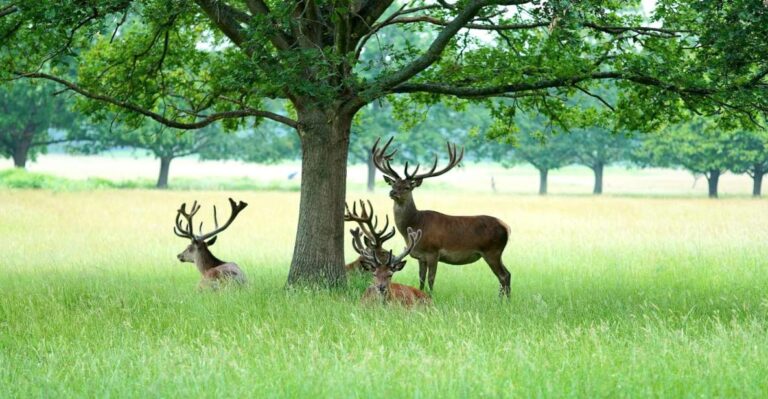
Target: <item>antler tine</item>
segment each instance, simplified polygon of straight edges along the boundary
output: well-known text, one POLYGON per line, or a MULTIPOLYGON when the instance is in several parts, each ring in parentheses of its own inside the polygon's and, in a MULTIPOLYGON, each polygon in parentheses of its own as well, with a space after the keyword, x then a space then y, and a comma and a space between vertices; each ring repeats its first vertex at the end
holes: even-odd
POLYGON ((400 261, 412 251, 415 246, 421 238, 423 230, 419 229, 415 231, 411 228, 409 226, 407 230, 408 238, 408 242, 402 253, 393 259, 390 254, 390 259, 389 264, 392 265, 400 261))
POLYGON ((397 149, 388 154, 386 152, 389 146, 392 142, 395 136, 392 136, 381 149, 378 148, 381 138, 379 137, 374 144, 371 151, 373 158, 374 166, 384 174, 392 178, 399 180, 401 180, 401 178, 397 172, 393 169, 390 163, 391 160, 397 152, 397 149))
POLYGON ((365 257, 370 257, 370 252, 367 248, 362 242, 361 237, 361 231, 359 227, 358 228, 352 229, 350 231, 353 237, 352 244, 355 251, 359 254, 365 257))
POLYGON ((353 206, 350 212, 349 207, 345 202, 345 210, 344 221, 353 221, 357 223, 361 232, 365 235, 365 239, 375 248, 380 249, 384 242, 395 236, 395 228, 390 226, 388 215, 385 215, 385 220, 383 228, 379 229, 379 217, 375 215, 372 203, 369 200, 365 201, 361 199, 356 202, 353 202, 353 206), (357 207, 358 201, 362 210, 358 214, 357 207))
POLYGON ((348 204, 345 203, 345 209, 346 211, 344 217, 344 221, 353 221, 357 223, 367 237, 372 237, 372 232, 368 227, 370 224, 371 216, 373 212, 372 211, 370 216, 366 213, 364 204, 362 200, 359 200, 362 210, 362 215, 357 213, 357 202, 353 202, 353 207, 351 212, 349 209, 348 204))
POLYGON ((220 227, 217 226, 214 230, 206 234, 202 234, 197 238, 201 240, 206 240, 220 233, 228 228, 242 210, 246 208, 248 204, 242 201, 237 203, 231 198, 229 198, 229 202, 232 210, 230 217, 224 225, 220 227))
POLYGON ((449 161, 447 165, 439 171, 435 172, 436 168, 437 170, 438 158, 435 154, 435 160, 432 167, 429 172, 418 175, 414 172, 414 174, 406 177, 409 179, 415 180, 439 176, 447 172, 456 166, 463 159, 464 151, 464 147, 461 148, 461 152, 459 154, 455 143, 452 147, 450 142, 446 142, 449 156, 449 161))
POLYGON ((187 213, 186 208, 186 203, 183 203, 177 211, 176 222, 175 221, 174 232, 175 234, 183 238, 195 239, 193 228, 192 218, 199 208, 195 200, 189 213, 187 213), (186 228, 182 224, 181 217, 185 218, 187 223, 186 228))

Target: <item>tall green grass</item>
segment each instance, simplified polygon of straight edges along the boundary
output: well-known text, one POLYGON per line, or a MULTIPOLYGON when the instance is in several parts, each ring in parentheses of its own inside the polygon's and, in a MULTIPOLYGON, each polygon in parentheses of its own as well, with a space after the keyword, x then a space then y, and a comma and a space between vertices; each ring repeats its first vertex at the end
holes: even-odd
MULTIPOLYGON (((499 215, 514 231, 504 258, 513 276, 512 299, 502 302, 496 297, 497 283, 486 265, 439 266, 433 307, 409 311, 396 306, 361 306, 358 300, 368 278, 354 276, 347 289, 336 293, 284 289, 294 234, 298 196, 294 193, 203 193, 132 191, 62 192, 13 190, 0 193, 0 397, 441 397, 765 397, 768 393, 768 282, 767 257, 768 205, 764 201, 602 198, 539 198, 483 195, 417 195, 419 206, 458 214, 487 213, 499 215), (211 204, 224 205, 228 194, 251 204, 212 249, 220 258, 237 261, 250 277, 249 287, 215 292, 196 292, 197 274, 192 265, 178 263, 173 256, 187 243, 170 233, 175 209, 182 200, 201 199, 205 218, 211 204)), ((416 286, 416 266, 413 260, 394 280, 416 286)), ((390 203, 384 195, 375 195, 374 205, 379 213, 389 212, 390 203)))

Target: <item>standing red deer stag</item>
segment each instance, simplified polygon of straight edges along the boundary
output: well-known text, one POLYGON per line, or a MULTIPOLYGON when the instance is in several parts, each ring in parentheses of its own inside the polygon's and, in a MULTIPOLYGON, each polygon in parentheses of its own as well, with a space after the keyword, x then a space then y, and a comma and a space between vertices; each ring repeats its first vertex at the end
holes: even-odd
POLYGON ((186 203, 182 204, 177 213, 174 232, 177 236, 191 240, 190 245, 176 257, 181 261, 195 263, 202 277, 198 288, 212 287, 216 288, 219 283, 231 281, 242 285, 246 282, 245 273, 235 263, 221 261, 212 254, 209 249, 216 241, 216 236, 227 228, 248 204, 244 202, 235 203, 234 199, 228 198, 232 211, 228 221, 223 226, 219 227, 217 217, 216 207, 214 205, 214 222, 215 226, 213 231, 203 234, 201 221, 199 228, 200 235, 193 234, 193 218, 200 208, 196 200, 192 205, 190 212, 186 212, 186 203), (182 216, 186 221, 186 227, 182 223, 182 216))
POLYGON ((367 303, 372 303, 380 301, 387 302, 395 302, 407 306, 418 304, 431 304, 429 296, 422 291, 412 287, 391 282, 392 276, 403 268, 406 262, 403 258, 409 254, 421 237, 421 231, 408 228, 407 246, 400 255, 394 256, 391 250, 380 255, 379 251, 371 246, 371 242, 366 235, 363 239, 360 227, 351 231, 353 238, 352 243, 353 247, 361 256, 361 265, 364 269, 373 272, 373 284, 366 289, 360 301, 367 303))
MULTIPOLYGON (((347 203, 345 209, 344 222, 353 221, 357 223, 365 237, 370 243, 371 248, 377 253, 379 257, 383 257, 388 252, 382 249, 383 242, 392 238, 395 234, 395 229, 393 226, 388 233, 389 225, 389 219, 387 215, 385 218, 385 224, 382 229, 378 229, 378 217, 374 215, 373 207, 369 200, 367 203, 359 199, 360 209, 359 213, 357 209, 357 202, 353 202, 353 206, 351 211, 347 203)), ((362 263, 363 257, 361 254, 357 259, 344 266, 347 272, 356 271, 364 271, 362 263)))
POLYGON ((391 187, 390 196, 394 201, 394 214, 397 230, 405 237, 409 228, 421 230, 423 237, 413 249, 410 255, 419 261, 420 288, 424 289, 427 272, 430 291, 434 288, 434 281, 438 262, 456 265, 461 265, 473 263, 482 257, 500 281, 500 295, 510 296, 510 274, 502 261, 502 255, 509 237, 509 227, 503 222, 493 216, 452 216, 429 210, 417 210, 412 194, 413 189, 421 185, 423 179, 439 176, 454 168, 462 159, 465 150, 458 153, 455 145, 448 144, 449 164, 437 172, 437 154, 432 169, 425 173, 418 174, 419 164, 410 172, 406 161, 403 179, 393 168, 390 163, 397 150, 387 153, 388 146, 393 142, 391 138, 382 148, 378 147, 380 139, 373 145, 372 152, 375 166, 382 172, 386 181, 391 187))

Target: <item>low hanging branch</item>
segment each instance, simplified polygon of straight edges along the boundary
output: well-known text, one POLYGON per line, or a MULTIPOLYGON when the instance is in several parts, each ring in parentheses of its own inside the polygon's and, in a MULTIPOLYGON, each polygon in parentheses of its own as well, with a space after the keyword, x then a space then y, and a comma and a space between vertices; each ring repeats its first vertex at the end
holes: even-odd
POLYGON ((91 99, 108 103, 148 117, 169 127, 186 130, 197 129, 204 127, 218 120, 248 117, 257 117, 270 119, 274 121, 282 123, 293 128, 298 128, 298 123, 294 120, 284 116, 272 112, 247 108, 248 107, 239 110, 219 112, 204 116, 203 119, 193 122, 184 122, 167 118, 162 115, 144 108, 135 104, 104 95, 94 93, 82 88, 76 84, 56 76, 44 73, 29 73, 17 72, 16 75, 21 78, 40 79, 44 79, 56 82, 79 94, 91 99))

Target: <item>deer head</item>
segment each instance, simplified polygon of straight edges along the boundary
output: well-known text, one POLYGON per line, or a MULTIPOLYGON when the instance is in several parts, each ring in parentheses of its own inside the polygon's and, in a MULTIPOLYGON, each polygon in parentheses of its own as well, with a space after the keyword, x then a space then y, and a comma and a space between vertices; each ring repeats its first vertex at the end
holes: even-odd
POLYGON ((203 233, 203 223, 199 223, 199 235, 193 234, 193 218, 200 208, 196 200, 192 205, 188 213, 186 209, 186 203, 183 203, 177 213, 174 229, 174 233, 180 237, 190 239, 191 242, 184 251, 176 256, 182 262, 201 263, 201 256, 209 255, 208 247, 212 245, 216 242, 217 235, 226 229, 234 220, 237 216, 248 204, 241 201, 237 204, 232 198, 228 198, 232 212, 227 222, 223 226, 219 227, 216 207, 213 207, 214 221, 215 226, 213 230, 207 233, 203 233), (183 224, 182 218, 186 220, 186 225, 183 224))
POLYGON ((421 185, 423 179, 442 175, 456 166, 462 160, 464 153, 464 148, 462 147, 459 153, 455 144, 446 143, 449 156, 449 162, 445 167, 438 171, 437 166, 438 159, 436 153, 434 162, 432 167, 428 172, 419 174, 420 165, 417 164, 412 172, 409 172, 409 166, 408 162, 405 163, 404 174, 405 177, 401 177, 392 167, 390 163, 398 150, 393 150, 388 153, 388 148, 394 137, 391 137, 382 148, 378 148, 381 138, 377 139, 372 149, 373 161, 377 169, 383 173, 385 181, 392 187, 390 193, 390 197, 398 203, 402 203, 406 201, 414 188, 421 185))
POLYGON ((389 287, 393 274, 403 269, 406 263, 403 259, 409 254, 421 237, 423 231, 408 228, 408 241, 406 247, 401 254, 394 256, 391 250, 380 255, 380 252, 370 246, 363 243, 364 239, 368 243, 367 237, 363 238, 363 234, 360 228, 356 228, 351 231, 353 237, 352 244, 355 251, 361 255, 362 259, 361 265, 367 270, 373 273, 374 280, 373 285, 381 294, 385 294, 389 292, 389 287))

